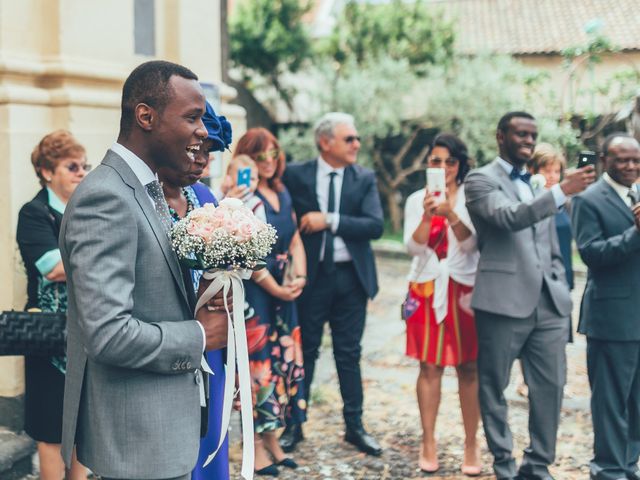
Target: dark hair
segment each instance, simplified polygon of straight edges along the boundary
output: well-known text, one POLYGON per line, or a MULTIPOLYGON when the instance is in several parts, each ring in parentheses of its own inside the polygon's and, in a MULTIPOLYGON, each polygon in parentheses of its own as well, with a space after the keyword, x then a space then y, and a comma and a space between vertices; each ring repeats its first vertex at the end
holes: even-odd
POLYGON ((501 131, 506 134, 510 121, 514 118, 526 118, 531 120, 535 120, 535 117, 528 113, 523 111, 513 111, 507 113, 501 117, 498 123, 497 130, 501 131))
POLYGON ((431 149, 438 147, 442 147, 447 148, 451 157, 457 159, 459 163, 459 169, 456 178, 457 183, 461 184, 471 168, 471 162, 466 144, 454 134, 447 133, 437 134, 432 143, 431 149))
POLYGON ((275 149, 279 150, 276 169, 274 175, 267 182, 270 188, 276 191, 282 191, 284 187, 281 178, 285 169, 285 157, 284 153, 280 148, 277 138, 267 129, 260 127, 256 127, 248 130, 239 140, 234 152, 234 157, 242 154, 247 155, 257 163, 261 162, 257 158, 259 154, 266 152, 268 145, 272 144, 275 149))
POLYGON ((608 151, 611 143, 617 138, 627 138, 634 139, 636 138, 626 132, 612 132, 605 138, 601 148, 602 150, 602 155, 606 157, 608 155, 608 151))
POLYGON ((127 137, 130 133, 134 123, 135 107, 143 102, 161 113, 170 101, 174 93, 169 84, 171 76, 178 76, 192 80, 198 80, 197 75, 187 68, 177 64, 165 61, 150 61, 142 64, 134 69, 124 83, 122 94, 121 109, 120 134, 127 137))
POLYGON ((69 131, 60 129, 53 132, 43 137, 33 150, 31 156, 31 162, 42 186, 45 186, 47 182, 42 174, 42 169, 53 171, 57 168, 61 161, 71 157, 85 157, 86 153, 85 149, 75 138, 69 131))

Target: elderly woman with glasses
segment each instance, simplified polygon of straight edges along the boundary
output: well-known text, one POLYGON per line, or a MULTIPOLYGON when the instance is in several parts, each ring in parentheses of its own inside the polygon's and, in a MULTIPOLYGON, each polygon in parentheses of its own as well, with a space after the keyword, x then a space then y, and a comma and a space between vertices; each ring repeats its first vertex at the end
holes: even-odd
POLYGON ((444 169, 444 191, 434 191, 434 184, 409 195, 405 207, 404 241, 413 259, 409 276, 409 290, 403 306, 403 316, 406 320, 406 354, 420 361, 420 370, 417 381, 417 395, 423 430, 419 466, 424 472, 432 473, 438 470, 435 424, 441 396, 441 380, 445 366, 454 366, 457 372, 460 402, 465 433, 464 456, 461 467, 464 475, 479 475, 481 471, 479 449, 476 438, 480 415, 476 364, 477 354, 477 337, 474 318, 470 303, 479 256, 474 229, 465 206, 463 181, 470 168, 470 161, 465 144, 453 134, 440 134, 434 139, 428 160, 428 168, 444 169))
MULTIPOLYGON (((65 312, 67 308, 66 276, 58 247, 58 239, 62 218, 67 202, 90 168, 86 161, 85 149, 67 130, 57 130, 44 137, 32 152, 31 161, 42 188, 32 200, 24 205, 18 215, 17 240, 28 278, 26 309, 37 309, 50 312, 65 312)), ((25 430, 37 443, 40 468, 40 478, 44 480, 64 478, 65 470, 60 451, 62 423, 62 409, 66 358, 25 357, 25 430)), ((71 480, 86 479, 87 470, 74 458, 71 470, 67 478, 71 480)))

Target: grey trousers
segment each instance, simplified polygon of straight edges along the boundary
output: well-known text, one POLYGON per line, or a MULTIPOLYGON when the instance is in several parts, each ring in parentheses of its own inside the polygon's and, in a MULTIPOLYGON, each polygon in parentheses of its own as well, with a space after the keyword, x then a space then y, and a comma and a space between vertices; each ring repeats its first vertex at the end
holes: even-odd
POLYGON ((524 378, 529 390, 529 426, 530 444, 524 451, 523 461, 519 469, 521 473, 542 477, 548 474, 548 465, 553 463, 555 457, 556 439, 564 386, 566 382, 566 356, 565 349, 568 337, 569 319, 558 315, 547 289, 544 285, 539 303, 532 315, 526 318, 514 318, 477 310, 475 312, 479 346, 478 358, 479 398, 484 430, 489 448, 494 457, 494 471, 498 479, 515 477, 517 473, 513 455, 513 438, 507 421, 508 409, 504 392, 509 383, 511 369, 515 359, 521 358, 524 378))

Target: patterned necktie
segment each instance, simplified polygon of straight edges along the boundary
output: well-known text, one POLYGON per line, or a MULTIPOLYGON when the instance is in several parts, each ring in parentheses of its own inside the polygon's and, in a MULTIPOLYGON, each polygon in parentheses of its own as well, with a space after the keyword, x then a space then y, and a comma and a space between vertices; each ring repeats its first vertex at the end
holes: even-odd
POLYGON ((158 180, 154 180, 146 185, 145 187, 148 194, 154 202, 155 209, 159 219, 167 232, 169 232, 172 226, 172 222, 168 206, 166 202, 161 184, 158 180))
MULTIPOLYGON (((333 242, 334 236, 330 228, 325 230, 325 245, 323 263, 323 269, 326 273, 330 273, 335 269, 334 256, 334 246, 333 242)), ((331 172, 330 175, 327 213, 335 213, 335 194, 334 179, 337 174, 336 172, 331 172)))

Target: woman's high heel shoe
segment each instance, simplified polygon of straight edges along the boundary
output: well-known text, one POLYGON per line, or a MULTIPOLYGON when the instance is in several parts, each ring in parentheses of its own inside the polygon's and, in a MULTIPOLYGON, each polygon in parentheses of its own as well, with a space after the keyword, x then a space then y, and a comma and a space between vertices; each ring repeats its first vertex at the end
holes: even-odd
POLYGON ((278 466, 282 466, 291 469, 296 469, 298 468, 298 464, 292 459, 288 457, 287 457, 282 460, 278 462, 277 463, 278 466))

